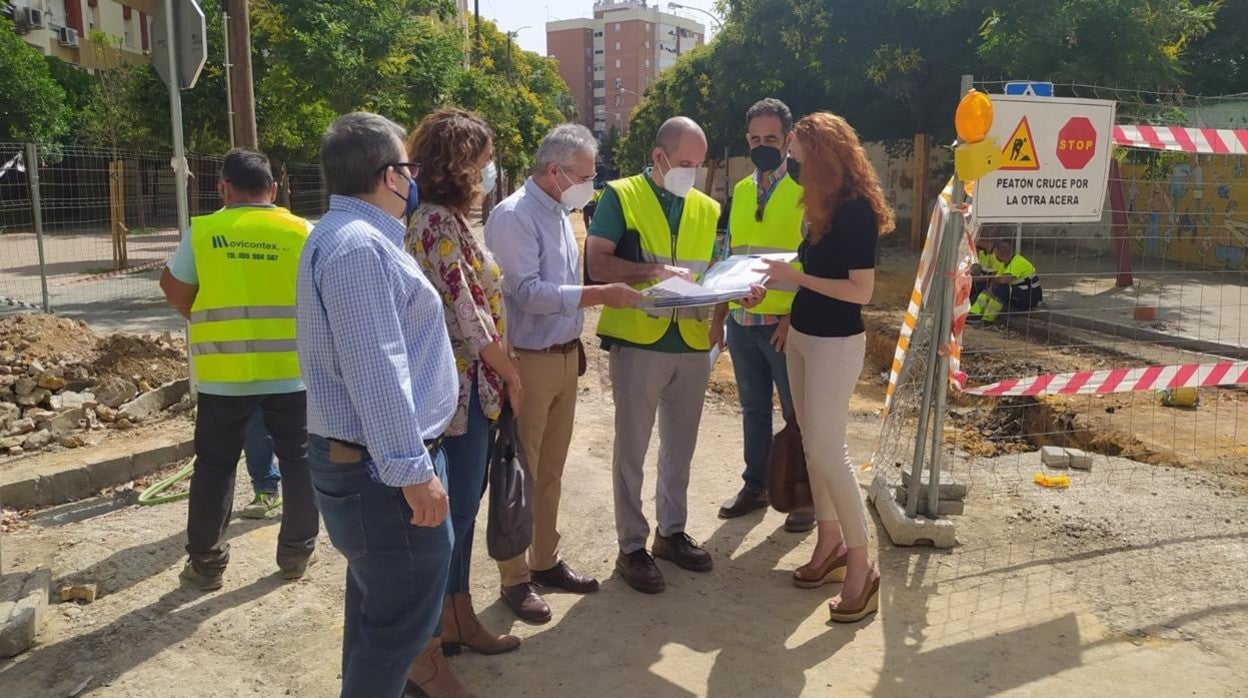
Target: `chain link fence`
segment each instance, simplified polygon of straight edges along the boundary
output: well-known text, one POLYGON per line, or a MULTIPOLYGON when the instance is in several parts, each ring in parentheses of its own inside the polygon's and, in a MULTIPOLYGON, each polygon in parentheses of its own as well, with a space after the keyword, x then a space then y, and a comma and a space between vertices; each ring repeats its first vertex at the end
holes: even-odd
MULTIPOLYGON (((0 143, 0 232, 0 312, 45 310, 118 329, 146 332, 179 328, 182 321, 166 306, 157 283, 162 268, 178 244, 180 233, 176 228, 175 180, 170 165, 171 152, 163 150, 119 150, 97 147, 14 143, 0 143)), ((278 169, 280 201, 302 217, 317 218, 325 209, 327 200, 317 164, 292 163, 278 169)), ((188 153, 189 174, 188 200, 191 216, 210 212, 222 206, 216 187, 222 157, 188 153)))

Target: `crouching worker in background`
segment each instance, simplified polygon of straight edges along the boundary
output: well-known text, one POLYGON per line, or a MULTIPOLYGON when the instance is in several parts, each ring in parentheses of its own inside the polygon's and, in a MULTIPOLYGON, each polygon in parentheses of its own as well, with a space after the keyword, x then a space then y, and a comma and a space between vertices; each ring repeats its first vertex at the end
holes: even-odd
POLYGON ((988 278, 988 290, 978 295, 970 311, 970 322, 985 324, 994 323, 1001 312, 1025 312, 1036 308, 1042 301, 1042 290, 1035 266, 1022 255, 1015 252, 1013 243, 1007 240, 997 240, 993 246, 995 260, 999 266, 997 274, 988 278))

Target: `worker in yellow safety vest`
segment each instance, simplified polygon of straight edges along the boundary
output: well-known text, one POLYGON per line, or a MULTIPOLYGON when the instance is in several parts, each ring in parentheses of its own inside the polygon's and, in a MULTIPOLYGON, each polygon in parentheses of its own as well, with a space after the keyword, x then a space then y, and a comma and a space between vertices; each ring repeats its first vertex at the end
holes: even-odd
POLYGON ((230 550, 223 537, 232 512, 235 474, 248 422, 259 411, 269 433, 279 462, 284 509, 278 539, 277 563, 285 579, 299 579, 312 561, 319 522, 306 453, 306 397, 295 347, 295 292, 298 261, 309 230, 308 222, 273 204, 277 189, 266 155, 238 147, 225 155, 217 187, 225 207, 214 213, 194 218, 162 275, 160 285, 170 305, 190 322, 189 341, 193 375, 198 387, 194 473, 191 480, 187 534, 189 559, 180 576, 184 583, 203 591, 221 588, 230 550))
MULTIPOLYGON (((707 572, 714 566, 709 553, 685 533, 689 476, 710 369, 708 351, 711 345, 708 307, 673 310, 637 308, 604 308, 596 331, 608 353, 615 409, 614 500, 618 543, 617 572, 631 587, 646 593, 661 593, 666 585, 653 557, 664 558, 690 571, 707 572), (652 555, 647 549, 651 529, 642 508, 643 467, 657 413, 660 436, 657 509, 658 528, 652 555)), ((698 170, 707 155, 707 140, 700 126, 686 117, 673 117, 660 126, 651 155, 652 164, 642 174, 610 182, 599 201, 586 242, 586 278, 591 283, 627 282, 640 290, 675 276, 696 282, 709 267, 715 250, 719 204, 694 187, 698 170)), ((752 306, 762 299, 763 287, 756 287, 742 304, 752 306)))
POLYGON ((1015 252, 1013 242, 1001 238, 993 243, 994 257, 997 264, 995 275, 989 278, 987 291, 979 294, 971 308, 968 321, 977 324, 993 324, 1002 311, 1009 313, 1026 312, 1034 309, 1041 304, 1044 297, 1035 265, 1021 254, 1015 252))
MULTIPOLYGON (((722 504, 718 514, 722 518, 735 518, 767 507, 767 466, 773 435, 773 395, 778 393, 783 415, 792 419, 793 406, 784 351, 796 287, 771 285, 760 305, 748 309, 736 304, 718 306, 712 320, 712 339, 730 351, 742 413, 744 437, 744 457, 743 486, 736 495, 722 504)), ((766 98, 754 104, 746 114, 747 128, 746 138, 754 171, 735 185, 729 221, 726 251, 733 256, 778 253, 796 254, 803 237, 803 188, 788 171, 788 151, 793 139, 793 116, 787 104, 775 98, 766 98)), ((799 511, 787 515, 785 529, 794 532, 809 531, 816 525, 813 511, 799 511)))

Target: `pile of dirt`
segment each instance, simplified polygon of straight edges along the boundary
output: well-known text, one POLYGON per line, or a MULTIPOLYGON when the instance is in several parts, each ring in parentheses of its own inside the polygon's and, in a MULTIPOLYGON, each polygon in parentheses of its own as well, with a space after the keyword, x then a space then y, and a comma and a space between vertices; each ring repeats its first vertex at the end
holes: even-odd
POLYGON ((184 346, 167 335, 159 338, 117 335, 100 338, 83 323, 47 315, 20 315, 0 320, 0 455, 14 456, 47 448, 75 448, 100 443, 103 428, 128 429, 141 422, 153 421, 191 409, 184 346))

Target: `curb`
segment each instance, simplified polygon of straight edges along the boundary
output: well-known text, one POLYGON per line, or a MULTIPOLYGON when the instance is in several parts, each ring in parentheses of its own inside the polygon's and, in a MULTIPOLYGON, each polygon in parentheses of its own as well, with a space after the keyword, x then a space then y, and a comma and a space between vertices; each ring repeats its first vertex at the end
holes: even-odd
POLYGON ((171 440, 157 447, 120 456, 109 457, 67 464, 23 479, 0 483, 0 501, 7 507, 22 509, 59 504, 95 496, 103 489, 120 485, 157 470, 181 459, 190 457, 195 452, 193 439, 171 440))
POLYGON ((51 572, 45 568, 29 573, 15 573, 6 580, 5 588, 0 591, 0 657, 13 657, 29 649, 34 643, 44 610, 48 604, 52 581, 51 572))
POLYGON ((1154 330, 1096 319, 1055 310, 1045 310, 1045 319, 1053 324, 1091 331, 1135 341, 1147 342, 1201 354, 1208 354, 1236 360, 1248 360, 1248 348, 1239 346, 1168 334, 1154 330))

